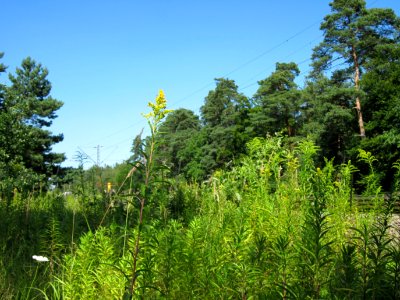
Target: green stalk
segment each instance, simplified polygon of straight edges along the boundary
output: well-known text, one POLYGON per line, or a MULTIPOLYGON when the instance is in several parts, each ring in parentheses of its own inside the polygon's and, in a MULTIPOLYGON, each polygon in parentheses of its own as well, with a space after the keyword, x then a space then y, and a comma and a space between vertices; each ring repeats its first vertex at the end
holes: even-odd
POLYGON ((138 228, 133 255, 132 276, 129 288, 129 294, 123 296, 126 298, 132 299, 135 291, 137 279, 137 265, 140 246, 141 233, 143 222, 143 213, 146 201, 149 197, 150 180, 152 175, 154 155, 156 146, 156 137, 159 126, 164 118, 171 111, 166 109, 166 100, 163 91, 160 91, 154 103, 149 102, 148 106, 153 110, 144 116, 148 121, 151 132, 150 146, 148 155, 145 155, 146 160, 144 165, 145 169, 145 175, 144 188, 139 196, 140 206, 138 228))

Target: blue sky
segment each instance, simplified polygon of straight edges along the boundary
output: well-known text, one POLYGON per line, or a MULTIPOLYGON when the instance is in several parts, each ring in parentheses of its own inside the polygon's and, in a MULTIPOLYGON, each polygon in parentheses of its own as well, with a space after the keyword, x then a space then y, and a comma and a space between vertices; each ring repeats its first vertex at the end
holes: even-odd
MULTIPOLYGON (((64 166, 77 166, 74 156, 78 150, 86 152, 94 161, 98 159, 96 147, 100 145, 100 160, 103 165, 112 165, 129 157, 132 140, 147 124, 141 114, 148 112, 147 103, 153 101, 160 88, 164 90, 170 108, 183 107, 198 112, 209 90, 214 89, 214 78, 225 77, 235 80, 241 92, 251 97, 257 88, 257 81, 265 78, 274 70, 276 62, 297 62, 304 76, 309 69, 309 60, 312 48, 323 39, 318 27, 324 16, 330 13, 329 0, 310 1, 287 0, 283 1, 253 0, 204 0, 200 1, 178 0, 127 0, 99 1, 15 0, 3 2, 1 17, 2 29, 0 51, 5 53, 2 62, 8 66, 8 72, 13 73, 25 57, 29 56, 49 69, 49 79, 52 83, 52 97, 65 102, 50 130, 55 133, 64 133, 64 141, 53 148, 55 152, 63 152, 68 156, 64 166)), ((367 2, 370 7, 389 7, 400 16, 400 0, 375 0, 367 2)), ((1 76, 0 82, 7 82, 6 76, 1 76)))

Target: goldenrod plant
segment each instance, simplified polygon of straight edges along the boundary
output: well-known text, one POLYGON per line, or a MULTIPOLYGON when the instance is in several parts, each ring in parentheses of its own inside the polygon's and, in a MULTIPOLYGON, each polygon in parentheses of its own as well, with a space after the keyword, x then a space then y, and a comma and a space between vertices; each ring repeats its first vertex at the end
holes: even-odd
POLYGON ((135 292, 137 278, 139 275, 137 271, 137 264, 140 247, 141 234, 143 223, 143 216, 146 200, 148 201, 150 196, 152 180, 153 180, 154 160, 155 152, 157 144, 158 130, 161 123, 166 116, 171 110, 166 108, 167 104, 164 93, 161 89, 154 102, 149 102, 148 105, 151 109, 150 112, 144 115, 148 122, 150 129, 150 138, 146 146, 146 151, 144 154, 144 160, 141 165, 144 170, 144 182, 143 186, 136 197, 140 203, 139 219, 135 242, 135 246, 133 253, 132 273, 130 283, 124 298, 132 298, 135 292))

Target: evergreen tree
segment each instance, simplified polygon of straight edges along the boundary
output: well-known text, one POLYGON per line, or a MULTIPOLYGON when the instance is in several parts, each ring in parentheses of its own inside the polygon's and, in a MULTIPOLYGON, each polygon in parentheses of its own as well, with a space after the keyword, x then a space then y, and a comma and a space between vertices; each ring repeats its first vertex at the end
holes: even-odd
POLYGON ((139 161, 142 160, 143 156, 143 142, 142 138, 143 128, 140 133, 135 137, 133 141, 131 150, 132 154, 130 158, 128 160, 129 163, 133 163, 134 164, 139 161))
POLYGON ((185 109, 178 109, 169 114, 164 122, 160 127, 161 141, 159 146, 161 154, 159 157, 166 165, 170 167, 171 172, 173 176, 180 174, 182 171, 190 161, 182 155, 182 153, 191 137, 195 135, 200 129, 200 122, 199 117, 195 115, 192 111, 185 109))
POLYGON ((268 77, 264 80, 259 81, 259 87, 253 99, 255 105, 251 114, 252 131, 257 136, 264 136, 268 133, 280 132, 283 131, 290 137, 295 136, 297 130, 299 118, 299 112, 301 101, 301 93, 294 81, 300 72, 296 63, 277 63, 275 71, 268 77))
POLYGON ((185 164, 182 170, 186 178, 191 179, 198 181, 206 178, 212 168, 208 165, 214 162, 211 157, 209 152, 206 152, 206 146, 208 141, 208 137, 206 132, 203 128, 198 131, 194 133, 186 142, 185 147, 181 150, 179 154, 180 158, 185 164))
MULTIPOLYGON (((11 85, 5 88, 0 113, 0 138, 2 146, 2 153, 0 159, 3 166, 1 174, 1 178, 18 178, 28 187, 38 180, 48 178, 55 173, 60 164, 64 159, 64 154, 51 153, 53 144, 60 142, 63 138, 62 134, 58 135, 54 135, 45 128, 51 126, 52 120, 57 117, 56 111, 64 104, 50 96, 51 84, 47 79, 48 71, 40 65, 30 58, 23 60, 21 68, 17 68, 16 75, 9 74, 11 85)), ((12 184, 21 187, 16 183, 12 184)))
POLYGON ((400 153, 399 149, 400 141, 400 44, 386 45, 378 47, 375 55, 368 63, 366 67, 367 71, 362 80, 361 84, 366 95, 365 98, 366 109, 364 110, 367 121, 365 126, 369 133, 368 138, 362 141, 360 147, 374 154, 377 159, 377 171, 383 175, 383 184, 385 189, 389 189, 393 183, 394 173, 393 164, 400 159, 400 153))
MULTIPOLYGON (((2 63, 0 63, 0 73, 1 73, 5 72, 6 68, 6 66, 2 63)), ((4 53, 2 52, 0 52, 0 59, 2 59, 4 55, 4 53)))
MULTIPOLYGON (((0 110, 1 110, 4 104, 4 97, 5 87, 4 85, 0 83, 0 110)), ((0 75, 5 72, 7 67, 2 63, 0 63, 0 75)), ((3 52, 0 52, 0 61, 3 58, 4 54, 3 52)))
POLYGON ((242 94, 238 92, 238 88, 234 81, 228 79, 220 78, 216 80, 216 88, 210 92, 205 99, 205 104, 200 108, 202 120, 204 125, 202 129, 207 140, 202 148, 204 165, 207 174, 213 170, 232 160, 236 155, 245 151, 245 144, 248 139, 246 132, 246 125, 248 121, 248 112, 250 108, 249 100, 242 94))
POLYGON ((314 140, 321 148, 320 156, 321 160, 325 157, 335 159, 337 163, 345 163, 349 158, 349 149, 355 144, 355 134, 357 127, 354 121, 353 104, 353 89, 347 81, 342 71, 333 72, 332 77, 319 76, 318 78, 308 82, 306 87, 303 92, 304 102, 302 106, 301 113, 304 122, 302 130, 302 134, 314 140))
POLYGON ((360 79, 365 66, 365 63, 378 45, 392 43, 398 36, 399 21, 392 9, 367 9, 366 4, 364 0, 335 0, 330 3, 332 13, 324 18, 324 22, 321 25, 321 29, 324 33, 324 39, 322 43, 314 49, 313 57, 313 65, 314 69, 312 75, 314 78, 323 71, 331 68, 334 61, 339 60, 343 60, 348 81, 352 81, 355 90, 354 97, 355 97, 354 104, 356 110, 360 136, 365 138, 365 132, 360 93, 360 79))

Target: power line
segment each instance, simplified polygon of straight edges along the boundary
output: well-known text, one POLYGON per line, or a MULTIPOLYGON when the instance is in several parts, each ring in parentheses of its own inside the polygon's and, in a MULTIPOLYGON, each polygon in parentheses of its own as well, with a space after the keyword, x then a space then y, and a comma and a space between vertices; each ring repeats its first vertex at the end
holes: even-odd
POLYGON ((97 167, 100 167, 100 148, 104 146, 97 145, 96 147, 93 147, 97 149, 97 154, 96 158, 97 156, 96 163, 97 167))
POLYGON ((79 152, 84 155, 84 158, 87 159, 91 160, 95 165, 96 163, 96 161, 89 155, 80 147, 78 147, 79 152))
POLYGON ((104 158, 101 162, 101 164, 105 162, 118 148, 118 146, 117 146, 104 158))
MULTIPOLYGON (((341 60, 345 58, 341 56, 338 56, 331 61, 329 67, 324 69, 325 71, 329 71, 330 70, 346 63, 346 61, 337 63, 338 64, 331 64, 339 60, 341 60)), ((108 148, 114 147, 128 141, 132 140, 132 137, 130 137, 119 141, 119 142, 113 144, 106 147, 104 148, 106 149, 110 149, 108 148)), ((239 89, 239 91, 243 90, 252 86, 258 83, 258 81, 257 81, 250 84, 239 89)), ((297 63, 297 65, 301 65, 311 60, 311 58, 307 58, 297 63)), ((115 150, 119 147, 117 147, 101 162, 103 163, 107 158, 111 156, 111 154, 115 152, 115 150)), ((85 155, 87 155, 90 160, 96 164, 96 162, 88 155, 80 149, 85 155)), ((287 57, 292 55, 297 52, 294 52, 289 55, 285 57, 287 57)), ((112 160, 116 162, 121 160, 112 160)), ((306 70, 308 71, 312 68, 310 68, 306 70)), ((99 146, 95 147, 93 148, 98 148, 99 146)), ((141 122, 136 122, 139 123, 143 123, 141 122)))
MULTIPOLYGON (((227 73, 221 77, 227 77, 232 74, 236 72, 253 63, 269 53, 279 48, 308 30, 320 22, 319 21, 311 24, 278 44, 270 48, 249 60, 231 71, 227 73)), ((215 81, 213 81, 206 84, 177 101, 171 103, 171 107, 178 104, 209 87, 213 85, 215 81)), ((141 120, 133 124, 124 128, 118 130, 108 135, 101 139, 105 139, 116 135, 126 130, 134 127, 144 122, 144 120, 141 120)), ((113 147, 132 139, 133 138, 129 137, 119 141, 111 145, 106 147, 106 149, 113 147)), ((302 46, 295 51, 286 56, 285 58, 289 57, 297 53, 306 46, 312 43, 315 39, 302 46)), ((90 145, 100 140, 98 139, 84 145, 90 145)), ((256 84, 256 82, 241 89, 242 90, 256 84)), ((257 74, 251 78, 253 78, 259 74, 257 74)))
POLYGON ((92 141, 85 144, 83 145, 86 146, 90 146, 96 143, 100 140, 107 139, 107 138, 112 137, 124 131, 135 127, 140 124, 144 122, 143 118, 138 121, 136 122, 135 123, 123 128, 116 130, 118 131, 113 132, 106 136, 97 139, 92 141))
POLYGON ((222 77, 227 77, 233 73, 252 63, 256 61, 267 54, 279 48, 290 41, 308 30, 316 25, 320 23, 320 21, 317 21, 303 29, 287 39, 277 45, 270 48, 259 55, 243 64, 232 71, 228 73, 224 76, 222 77))
MULTIPOLYGON (((346 63, 347 62, 341 62, 337 64, 331 64, 339 60, 344 59, 344 57, 340 56, 339 56, 335 58, 330 62, 330 66, 327 68, 325 68, 325 72, 330 70, 346 63)), ((322 36, 320 36, 317 38, 312 40, 288 55, 284 58, 287 58, 298 52, 301 49, 310 44, 316 40, 322 36)), ((128 141, 132 140, 132 136, 119 141, 118 142, 108 146, 104 149, 108 149, 110 148, 121 144, 127 141, 128 141)), ((250 84, 239 89, 239 91, 246 89, 259 83, 257 81, 250 84)), ((311 58, 307 58, 297 63, 298 66, 303 64, 311 60, 311 58)), ((136 123, 137 124, 144 122, 144 120, 141 121, 136 123)), ((108 157, 117 149, 114 149, 111 154, 106 157, 108 157)), ((312 68, 308 68, 306 72, 310 70, 312 68)), ((212 84, 211 83, 207 85, 207 86, 212 84)), ((251 77, 254 78, 255 76, 251 77)), ((111 136, 113 135, 108 135, 111 136)))
MULTIPOLYGON (((319 21, 315 22, 296 33, 288 38, 264 51, 240 65, 221 77, 227 77, 236 72, 257 61, 266 55, 286 44, 290 41, 299 36, 317 24, 321 23, 320 19, 319 21)), ((197 89, 180 99, 171 103, 170 105, 174 106, 180 103, 204 90, 214 84, 214 80, 197 89)), ((112 137, 126 130, 134 127, 145 122, 145 120, 141 119, 133 124, 124 128, 118 130, 104 137, 104 139, 107 138, 112 137)), ((341 62, 337 64, 331 64, 340 59, 344 59, 341 57, 337 57, 331 61, 331 63, 329 67, 324 70, 328 71, 339 66, 344 64, 346 62, 341 62)), ((320 35, 319 37, 307 43, 304 46, 284 57, 287 58, 299 52, 299 50, 309 45, 316 40, 322 36, 320 35)), ((132 137, 121 140, 118 142, 106 147, 107 150, 112 147, 117 146, 129 140, 132 140, 132 137)), ((245 83, 255 78, 262 73, 264 73, 275 65, 270 66, 262 71, 254 75, 248 80, 243 83, 245 83)), ((246 89, 257 84, 258 81, 248 84, 238 90, 241 91, 246 89)), ((296 64, 301 65, 311 60, 311 58, 307 58, 296 64)), ((110 155, 116 151, 115 148, 103 161, 107 159, 110 155)), ((373 5, 380 0, 375 0, 369 5, 373 5)), ((305 73, 312 68, 310 68, 302 73, 305 73)))
MULTIPOLYGON (((248 65, 258 60, 263 57, 267 54, 279 48, 290 41, 299 36, 321 22, 321 20, 319 20, 315 22, 296 33, 278 44, 266 50, 239 66, 222 76, 220 76, 225 78, 238 71, 242 69, 248 65)), ((175 105, 187 99, 208 87, 214 84, 214 81, 213 81, 209 83, 200 88, 186 96, 177 101, 173 102, 172 105, 175 105)))
MULTIPOLYGON (((255 62, 263 57, 268 54, 281 47, 310 29, 321 22, 319 20, 304 28, 288 38, 264 51, 251 59, 240 65, 221 77, 227 77, 234 73, 255 62)), ((84 145, 88 146, 99 141, 107 138, 112 137, 124 131, 135 127, 140 124, 144 124, 144 119, 138 121, 133 124, 126 127, 113 132, 106 136, 92 141, 84 145)), ((214 84, 214 80, 197 89, 186 96, 177 101, 172 102, 170 105, 173 106, 178 104, 193 96, 214 84)), ((124 139, 118 142, 106 147, 107 148, 113 147, 132 139, 131 137, 128 139, 124 139)), ((286 57, 288 57, 298 52, 298 51, 304 47, 304 46, 297 50, 293 52, 286 57)), ((305 45, 307 45, 313 42, 312 40, 305 45)), ((246 85, 242 90, 248 87, 250 87, 246 85)), ((96 163, 93 159, 89 158, 94 162, 96 163)), ((257 83, 253 83, 253 85, 257 83)))
MULTIPOLYGON (((319 35, 318 37, 305 44, 286 56, 282 59, 284 60, 292 56, 297 53, 304 48, 311 45, 314 42, 322 37, 323 37, 323 35, 319 35)), ((264 69, 253 76, 248 80, 242 83, 243 84, 245 84, 251 81, 255 78, 269 70, 276 66, 274 65, 277 63, 273 63, 275 64, 269 66, 269 67, 264 69)), ((239 91, 246 89, 257 84, 259 82, 257 81, 244 86, 245 87, 240 88, 239 91)), ((297 64, 298 67, 299 66, 311 60, 311 58, 307 58, 295 64, 297 64)))
MULTIPOLYGON (((239 89, 239 91, 241 91, 257 84, 258 84, 258 81, 254 81, 256 82, 252 82, 252 83, 245 86, 239 89)), ((298 63, 295 64, 298 66, 299 66, 311 60, 311 58, 307 59, 306 59, 298 63)))

